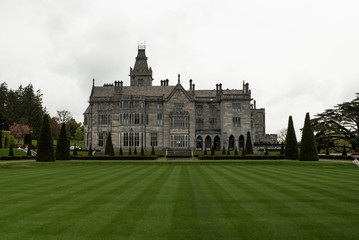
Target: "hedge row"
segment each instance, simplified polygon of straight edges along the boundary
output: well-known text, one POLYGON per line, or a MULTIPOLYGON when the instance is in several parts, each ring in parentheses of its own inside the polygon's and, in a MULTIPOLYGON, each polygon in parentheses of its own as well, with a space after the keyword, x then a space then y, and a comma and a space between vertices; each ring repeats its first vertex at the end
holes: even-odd
POLYGON ((319 155, 319 158, 322 159, 331 159, 346 160, 354 160, 354 158, 350 156, 334 155, 319 155))
POLYGON ((282 155, 275 155, 271 156, 261 155, 248 155, 244 156, 234 155, 202 155, 197 157, 200 160, 277 160, 284 159, 284 156, 282 155))
POLYGON ((159 156, 155 155, 143 155, 145 156, 137 155, 118 155, 114 156, 102 155, 82 156, 83 155, 72 155, 71 158, 73 160, 157 160, 159 156))
POLYGON ((33 156, 2 156, 1 155, 0 160, 26 160, 35 159, 35 157, 33 156))

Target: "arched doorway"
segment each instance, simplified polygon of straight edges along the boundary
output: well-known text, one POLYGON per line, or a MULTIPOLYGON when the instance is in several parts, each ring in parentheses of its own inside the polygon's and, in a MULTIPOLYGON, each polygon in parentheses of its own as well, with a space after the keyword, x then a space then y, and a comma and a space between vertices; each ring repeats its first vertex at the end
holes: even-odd
POLYGON ((232 134, 229 138, 229 149, 233 151, 234 149, 235 143, 235 139, 233 135, 232 134))
POLYGON ((201 136, 198 136, 196 140, 196 150, 203 150, 203 140, 201 136))
POLYGON ((214 147, 215 151, 220 151, 221 149, 219 148, 221 148, 220 144, 220 140, 219 136, 216 136, 214 139, 214 147))
POLYGON ((205 139, 205 148, 208 150, 210 150, 212 145, 212 141, 210 136, 207 136, 205 139))
POLYGON ((239 151, 243 151, 244 149, 245 140, 243 135, 242 134, 239 138, 239 142, 238 145, 239 151))

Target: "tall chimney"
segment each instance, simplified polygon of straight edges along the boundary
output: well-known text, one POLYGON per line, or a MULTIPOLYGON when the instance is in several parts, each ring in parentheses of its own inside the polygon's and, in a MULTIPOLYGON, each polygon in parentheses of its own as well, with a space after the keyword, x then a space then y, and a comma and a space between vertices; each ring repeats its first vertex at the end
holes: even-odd
POLYGON ((189 80, 190 86, 190 91, 192 91, 192 79, 189 80))

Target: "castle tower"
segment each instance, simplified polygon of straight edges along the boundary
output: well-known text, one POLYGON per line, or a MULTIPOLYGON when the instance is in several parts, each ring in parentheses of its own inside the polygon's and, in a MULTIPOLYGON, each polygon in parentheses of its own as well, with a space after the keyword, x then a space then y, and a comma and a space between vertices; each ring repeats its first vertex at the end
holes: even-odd
POLYGON ((133 70, 131 67, 130 70, 130 85, 133 86, 152 86, 152 79, 153 81, 152 74, 152 69, 148 68, 147 59, 145 52, 145 45, 138 45, 138 55, 137 55, 135 64, 133 70))

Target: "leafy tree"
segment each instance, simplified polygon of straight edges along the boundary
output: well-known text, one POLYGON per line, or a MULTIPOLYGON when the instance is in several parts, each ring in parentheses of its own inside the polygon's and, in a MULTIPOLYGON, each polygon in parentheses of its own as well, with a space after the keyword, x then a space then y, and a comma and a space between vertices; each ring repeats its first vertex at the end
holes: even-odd
POLYGON ((50 128, 49 120, 49 116, 48 114, 44 114, 43 121, 40 132, 38 144, 38 149, 36 159, 38 161, 55 161, 54 149, 53 144, 53 140, 50 128))
POLYGON ((10 146, 9 155, 7 155, 11 157, 14 156, 13 147, 12 143, 10 146))
POLYGON ((10 130, 12 136, 14 136, 17 140, 19 143, 20 139, 23 139, 25 135, 30 133, 31 131, 31 130, 28 125, 24 124, 22 124, 14 123, 14 124, 10 126, 9 130, 10 130))
POLYGON ((57 141, 56 154, 56 159, 59 160, 70 160, 70 151, 69 147, 68 138, 66 132, 66 125, 64 122, 61 127, 61 129, 58 142, 57 141))
POLYGON ((113 147, 111 135, 111 133, 110 131, 107 137, 105 149, 105 154, 108 155, 113 156, 114 152, 113 147))
POLYGON ((74 138, 76 140, 82 140, 83 138, 83 131, 81 127, 77 127, 75 131, 74 138))
POLYGON ((278 141, 283 142, 285 142, 286 138, 287 130, 287 128, 285 128, 281 129, 277 134, 277 137, 278 141))
MULTIPOLYGON (((54 139, 58 139, 59 137, 61 126, 62 125, 58 123, 56 118, 52 117, 51 119, 50 117, 50 128, 54 139)), ((68 134, 67 135, 68 137, 68 134)))
POLYGON ((299 158, 300 161, 318 161, 319 159, 317 150, 316 145, 314 134, 310 120, 310 118, 309 113, 307 113, 305 118, 301 142, 301 146, 299 158))
MULTIPOLYGON (((75 136, 77 128, 81 127, 81 123, 77 123, 75 119, 71 119, 67 122, 68 130, 68 134, 71 138, 75 138, 76 140, 75 136)), ((82 135, 81 138, 83 137, 82 135)))
POLYGON ((253 154, 253 146, 252 144, 250 132, 248 130, 247 135, 246 147, 245 148, 246 154, 253 154))
POLYGON ((293 124, 292 116, 290 116, 288 121, 288 125, 286 137, 285 154, 285 158, 289 159, 298 160, 299 153, 298 152, 298 144, 293 124))
POLYGON ((333 151, 338 152, 342 151, 342 141, 337 140, 342 140, 350 144, 350 146, 347 146, 349 150, 359 151, 359 93, 357 93, 356 98, 349 102, 345 102, 341 104, 336 105, 334 108, 325 110, 324 112, 316 115, 316 117, 312 121, 313 127, 315 134, 316 141, 319 149, 329 146, 333 151))

